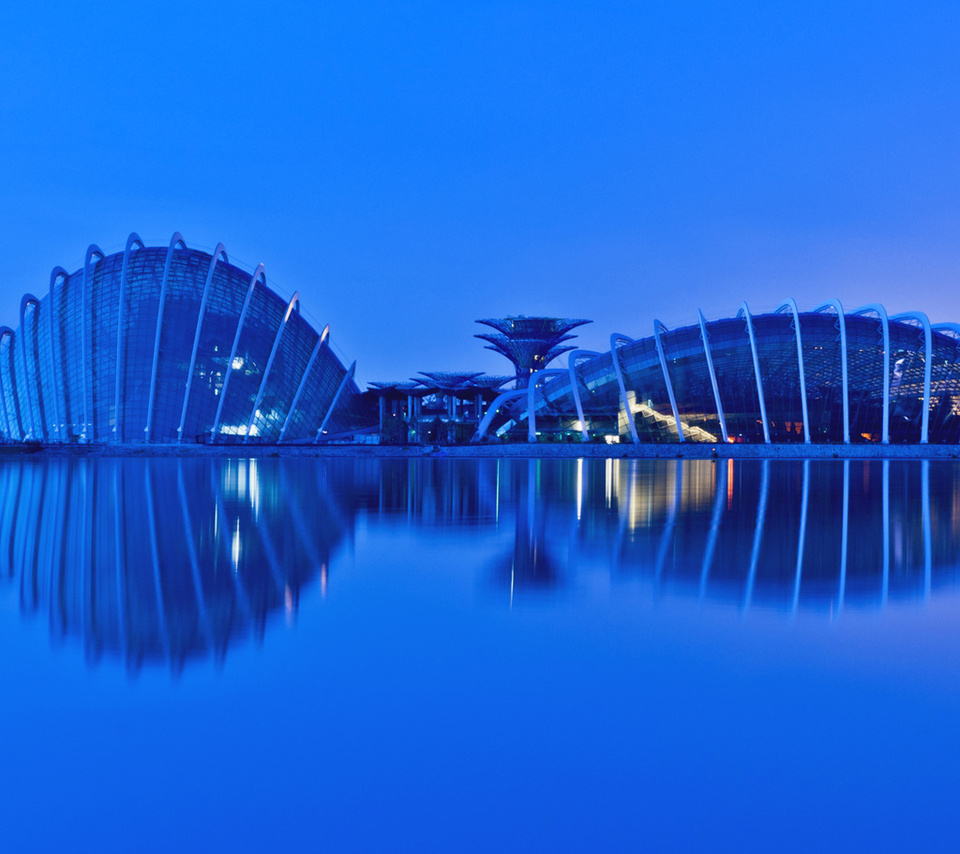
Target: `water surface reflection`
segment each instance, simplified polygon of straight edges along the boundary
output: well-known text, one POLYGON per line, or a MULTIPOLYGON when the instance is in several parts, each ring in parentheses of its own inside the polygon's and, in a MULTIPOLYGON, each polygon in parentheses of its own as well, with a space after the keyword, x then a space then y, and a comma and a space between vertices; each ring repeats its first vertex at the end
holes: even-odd
POLYGON ((309 468, 269 466, 255 460, 216 462, 192 460, 51 459, 4 465, 0 470, 0 552, 8 575, 18 580, 23 610, 47 613, 54 636, 81 636, 91 659, 106 653, 122 656, 131 666, 161 660, 178 670, 190 657, 206 655, 222 658, 230 644, 249 634, 262 634, 271 611, 295 611, 302 585, 317 576, 325 583, 330 554, 348 529, 329 500, 321 471, 309 468))
POLYGON ((449 568, 476 574, 478 595, 499 597, 563 591, 574 599, 583 579, 599 571, 611 578, 611 593, 637 579, 657 591, 790 611, 809 606, 837 611, 852 603, 880 607, 893 597, 922 599, 956 583, 960 524, 960 468, 953 462, 854 461, 472 460, 260 460, 33 458, 0 465, 0 569, 19 586, 22 611, 47 614, 53 636, 81 638, 90 658, 119 657, 133 667, 161 662, 176 670, 195 657, 223 658, 231 643, 263 635, 271 617, 293 619, 303 586, 316 583, 326 592, 332 559, 359 525, 404 525, 418 550, 440 547, 451 531, 480 540, 506 533, 514 542, 487 566, 449 568))

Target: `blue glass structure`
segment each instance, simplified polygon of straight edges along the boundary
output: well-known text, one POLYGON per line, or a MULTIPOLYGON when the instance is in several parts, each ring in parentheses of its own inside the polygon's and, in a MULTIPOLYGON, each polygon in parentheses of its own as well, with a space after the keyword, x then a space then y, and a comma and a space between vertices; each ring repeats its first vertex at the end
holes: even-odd
POLYGON ((230 264, 222 243, 210 254, 189 248, 177 233, 167 247, 148 247, 132 233, 123 252, 107 256, 94 245, 88 249, 83 268, 71 274, 58 266, 52 272, 46 297, 23 296, 18 328, 0 327, 0 432, 13 441, 140 443, 227 441, 317 441, 323 433, 354 426, 359 389, 353 381, 354 365, 347 370, 329 346, 328 328, 319 333, 301 316, 298 295, 287 301, 268 288, 262 264, 252 275, 230 264))
POLYGON ((671 331, 655 320, 653 335, 639 340, 614 333, 608 353, 571 352, 567 370, 534 373, 528 393, 508 392, 495 401, 477 432, 480 439, 494 426, 501 436, 526 419, 530 441, 535 441, 538 427, 556 434, 576 432, 589 441, 592 431, 630 442, 873 443, 957 443, 960 439, 960 324, 931 324, 924 313, 912 312, 891 316, 877 303, 847 313, 836 300, 801 313, 792 299, 771 313, 753 316, 744 303, 735 317, 708 322, 700 315, 698 324, 671 331))

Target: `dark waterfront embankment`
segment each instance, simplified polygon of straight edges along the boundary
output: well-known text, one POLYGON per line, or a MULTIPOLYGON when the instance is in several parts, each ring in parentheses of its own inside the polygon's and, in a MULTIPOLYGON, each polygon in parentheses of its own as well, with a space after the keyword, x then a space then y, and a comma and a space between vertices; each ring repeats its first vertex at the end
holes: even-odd
POLYGON ((902 445, 702 444, 686 443, 682 445, 585 444, 523 444, 440 446, 337 445, 179 445, 175 444, 113 445, 91 443, 62 445, 14 444, 0 446, 0 456, 38 455, 45 456, 156 457, 260 458, 265 457, 300 458, 499 458, 520 459, 525 458, 678 459, 960 459, 960 445, 902 445))

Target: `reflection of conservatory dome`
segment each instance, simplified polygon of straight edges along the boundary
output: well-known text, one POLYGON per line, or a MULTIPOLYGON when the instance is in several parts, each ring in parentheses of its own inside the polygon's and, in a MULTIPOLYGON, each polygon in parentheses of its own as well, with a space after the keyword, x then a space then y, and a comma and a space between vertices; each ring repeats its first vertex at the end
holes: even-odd
POLYGON ((230 646, 263 633, 270 616, 295 613, 302 588, 318 576, 324 586, 330 560, 348 527, 314 470, 283 460, 50 458, 41 466, 13 460, 0 469, 0 543, 6 543, 0 574, 19 580, 24 610, 48 614, 54 634, 82 640, 90 658, 122 658, 131 668, 160 663, 178 671, 188 661, 211 657, 222 659, 230 646))
POLYGON ((268 288, 262 264, 251 274, 229 264, 222 243, 210 254, 188 248, 178 233, 167 248, 147 247, 132 233, 123 252, 107 256, 91 245, 82 269, 71 274, 59 267, 51 273, 49 293, 41 299, 28 294, 22 298, 18 330, 0 326, 0 432, 15 440, 123 442, 192 442, 231 437, 264 441, 314 440, 322 432, 354 426, 351 414, 358 391, 352 374, 331 350, 326 329, 320 334, 300 315, 298 295, 287 301, 268 288))

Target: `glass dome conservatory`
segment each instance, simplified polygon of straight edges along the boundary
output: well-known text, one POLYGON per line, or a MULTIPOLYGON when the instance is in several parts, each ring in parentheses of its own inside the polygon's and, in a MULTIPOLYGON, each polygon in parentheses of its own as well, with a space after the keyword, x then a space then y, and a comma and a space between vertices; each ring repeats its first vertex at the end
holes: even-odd
POLYGON ((330 348, 328 328, 319 333, 301 316, 298 294, 286 301, 267 286, 263 264, 251 274, 229 263, 223 244, 211 254, 189 248, 177 233, 167 247, 148 247, 132 233, 123 252, 106 256, 96 245, 88 247, 83 268, 73 273, 54 267, 46 296, 23 295, 18 328, 0 327, 0 429, 10 441, 157 443, 224 441, 309 441, 347 426, 359 391, 353 380, 354 365, 346 369, 330 348))
POLYGON ((876 303, 846 313, 838 300, 801 312, 792 298, 770 313, 753 316, 744 302, 736 316, 708 322, 700 312, 697 324, 671 330, 655 320, 652 336, 636 339, 620 334, 611 335, 609 352, 571 351, 566 369, 540 371, 532 376, 528 390, 506 392, 492 405, 477 432, 478 439, 493 431, 502 436, 526 420, 529 441, 535 441, 539 429, 558 435, 574 433, 587 440, 601 435, 628 442, 871 443, 957 443, 960 439, 960 324, 932 324, 921 311, 890 315, 876 303))

